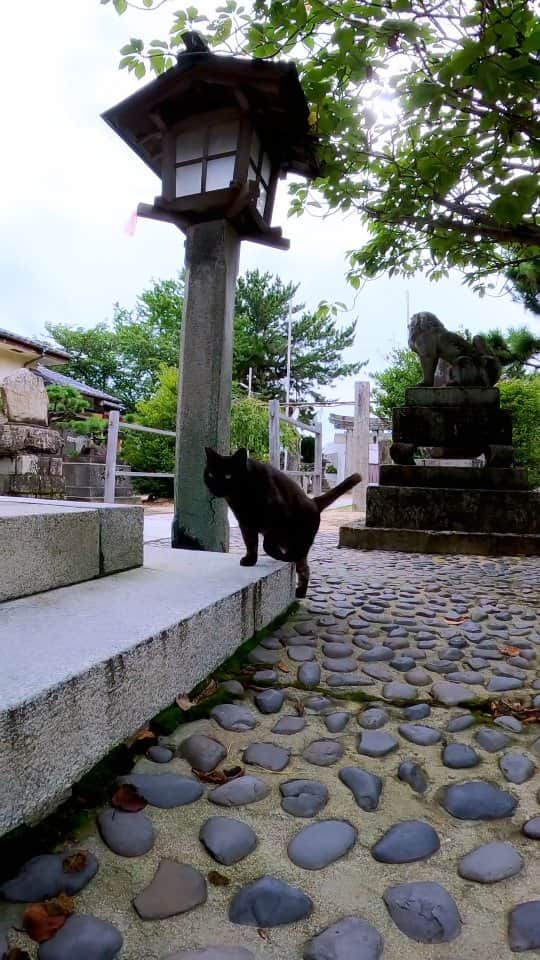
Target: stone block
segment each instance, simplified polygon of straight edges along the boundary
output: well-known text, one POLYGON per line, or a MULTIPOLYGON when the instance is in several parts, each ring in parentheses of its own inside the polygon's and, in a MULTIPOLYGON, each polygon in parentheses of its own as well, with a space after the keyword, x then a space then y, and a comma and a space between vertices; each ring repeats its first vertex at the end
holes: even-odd
POLYGON ((413 466, 405 465, 385 464, 380 467, 379 482, 381 486, 441 487, 450 488, 501 490, 528 490, 527 468, 470 467, 447 465, 413 466))
POLYGON ((23 368, 12 373, 0 380, 0 404, 8 422, 48 426, 48 396, 43 380, 27 369, 23 368))
POLYGON ((424 530, 443 530, 535 534, 540 533, 540 494, 530 491, 485 490, 387 486, 370 486, 368 490, 366 523, 368 527, 387 527, 424 530))
POLYGON ((12 455, 18 453, 29 453, 33 452, 58 456, 62 454, 64 442, 62 436, 58 431, 42 427, 10 423, 0 424, 0 455, 12 455))
POLYGON ((498 406, 500 399, 499 390, 495 388, 450 386, 444 387, 437 387, 417 386, 419 387, 408 388, 405 393, 406 405, 411 406, 441 406, 445 407, 468 406, 498 406))
POLYGON ((360 524, 351 524, 340 528, 339 546, 364 550, 377 550, 444 555, 513 556, 540 556, 540 535, 504 533, 487 533, 429 530, 418 530, 376 527, 367 527, 360 524))
POLYGON ((393 441, 400 443, 413 443, 418 446, 453 448, 476 450, 480 453, 490 444, 512 445, 512 419, 510 411, 485 406, 469 407, 453 407, 409 406, 396 407, 393 412, 393 441))
POLYGON ((295 580, 293 567, 264 558, 253 568, 239 567, 237 556, 147 547, 145 567, 49 593, 4 604, 0 621, 0 660, 5 667, 0 673, 0 835, 23 823, 33 822, 52 810, 68 794, 72 785, 107 753, 174 700, 180 691, 189 691, 235 651, 238 646, 285 611, 294 602, 295 580))
POLYGON ((100 532, 100 575, 106 575, 140 566, 143 562, 143 536, 144 514, 142 506, 115 506, 99 508, 100 532))

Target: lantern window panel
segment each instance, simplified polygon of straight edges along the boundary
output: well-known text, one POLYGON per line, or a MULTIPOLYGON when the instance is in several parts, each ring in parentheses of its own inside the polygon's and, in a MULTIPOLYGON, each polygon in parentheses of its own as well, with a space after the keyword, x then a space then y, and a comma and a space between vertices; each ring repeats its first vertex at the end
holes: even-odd
POLYGON ((189 196, 202 193, 203 164, 200 161, 195 163, 182 165, 176 168, 176 196, 179 197, 189 196))
POLYGON ((259 196, 256 204, 256 208, 260 215, 263 216, 265 211, 267 198, 267 191, 261 181, 259 184, 259 196))
POLYGON ((268 186, 270 180, 271 168, 271 164, 268 156, 265 152, 262 157, 261 172, 261 177, 266 187, 268 186))
POLYGON ((205 151, 205 131, 202 127, 190 130, 187 130, 176 138, 176 163, 183 163, 202 158, 205 151))
POLYGON ((208 160, 206 168, 206 183, 205 188, 207 192, 214 190, 227 189, 234 178, 235 162, 235 154, 208 160))
POLYGON ((217 155, 236 152, 238 145, 239 124, 237 120, 226 122, 211 126, 208 131, 208 135, 207 156, 212 157, 217 155))

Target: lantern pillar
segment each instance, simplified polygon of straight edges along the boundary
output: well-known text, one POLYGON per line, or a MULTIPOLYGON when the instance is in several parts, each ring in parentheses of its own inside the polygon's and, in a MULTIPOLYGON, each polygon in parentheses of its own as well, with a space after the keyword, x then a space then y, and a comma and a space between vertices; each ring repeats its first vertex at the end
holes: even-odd
POLYGON ((230 443, 230 417, 232 397, 232 365, 235 288, 239 265, 240 237, 225 219, 190 225, 186 231, 186 278, 179 367, 179 398, 177 420, 175 503, 172 531, 172 547, 223 552, 228 550, 229 532, 226 501, 212 498, 202 479, 206 463, 205 446, 209 446, 224 454, 228 454, 230 443))

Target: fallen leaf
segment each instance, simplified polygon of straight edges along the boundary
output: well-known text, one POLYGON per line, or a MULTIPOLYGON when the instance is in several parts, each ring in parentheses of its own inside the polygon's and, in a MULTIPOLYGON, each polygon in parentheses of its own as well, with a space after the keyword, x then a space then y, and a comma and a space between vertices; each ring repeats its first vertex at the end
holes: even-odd
POLYGON ((299 700, 296 700, 295 703, 294 708, 298 716, 303 716, 305 713, 305 706, 303 702, 299 700))
POLYGON ((127 742, 131 750, 137 753, 144 753, 149 747, 158 744, 158 739, 155 733, 147 727, 144 727, 137 731, 127 742))
POLYGON ((468 622, 469 618, 468 617, 458 618, 451 618, 443 617, 442 619, 447 623, 453 626, 460 625, 464 623, 468 622))
POLYGON ((87 851, 83 850, 66 857, 63 861, 63 872, 70 874, 75 874, 84 870, 88 862, 89 855, 87 851))
POLYGON ((212 678, 198 695, 195 697, 194 702, 196 705, 201 703, 213 696, 218 690, 218 684, 216 680, 212 678))
POLYGON ((499 648, 501 653, 506 656, 513 657, 519 656, 521 652, 520 648, 513 646, 503 646, 499 648))
POLYGON ((112 805, 118 809, 127 812, 138 812, 146 807, 147 801, 141 795, 134 784, 126 783, 119 786, 114 793, 111 800, 112 805))
POLYGON ((276 666, 279 671, 287 673, 290 672, 290 667, 283 661, 279 661, 276 666))
POLYGON ((211 870, 207 875, 207 878, 210 883, 215 886, 228 886, 231 881, 228 877, 215 870, 211 870))
POLYGON ((231 768, 227 768, 223 771, 228 781, 229 780, 235 779, 244 774, 244 767, 238 765, 231 768))
POLYGON ((66 920, 75 910, 72 899, 62 895, 55 899, 31 905, 25 909, 23 917, 23 927, 31 939, 38 943, 42 943, 51 939, 64 924, 66 920))
POLYGON ((253 666, 245 666, 238 672, 242 676, 251 676, 255 673, 257 672, 257 667, 253 666))
POLYGON ((258 928, 257 932, 258 934, 261 939, 269 942, 270 940, 270 936, 268 932, 268 931, 261 929, 263 928, 258 928))
POLYGON ((192 772, 197 779, 202 782, 207 783, 220 785, 226 782, 227 780, 224 772, 220 770, 209 771, 209 772, 202 771, 192 768, 192 772))
POLYGON ((525 725, 529 725, 535 723, 540 723, 540 707, 527 707, 520 701, 513 701, 508 698, 501 698, 490 702, 490 708, 491 712, 494 717, 511 715, 516 717, 525 725))
POLYGON ((176 697, 175 700, 176 703, 181 710, 186 711, 192 708, 194 704, 189 698, 188 694, 184 693, 176 697))

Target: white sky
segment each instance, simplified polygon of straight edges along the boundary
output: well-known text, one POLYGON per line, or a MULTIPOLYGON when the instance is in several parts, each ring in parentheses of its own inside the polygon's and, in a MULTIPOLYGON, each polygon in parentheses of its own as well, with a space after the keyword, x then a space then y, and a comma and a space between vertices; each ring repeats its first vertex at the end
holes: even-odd
MULTIPOLYGON (((0 222, 0 327, 31 336, 43 334, 45 321, 90 325, 109 316, 115 300, 128 307, 152 280, 172 276, 183 264, 183 236, 173 226, 140 220, 134 238, 125 234, 124 225, 139 201, 151 202, 160 189, 156 178, 99 117, 101 112, 133 91, 139 81, 117 68, 119 47, 131 36, 164 37, 175 4, 153 15, 130 12, 121 18, 97 0, 17 0, 0 5, 0 34, 4 37, 0 74, 3 149, 0 154, 0 179, 3 189, 0 222)), ((432 310, 450 328, 462 325, 475 332, 497 326, 504 328, 526 322, 538 330, 539 323, 508 297, 481 299, 461 285, 459 276, 434 284, 419 276, 411 280, 380 278, 356 293, 345 282, 345 251, 362 243, 362 229, 356 219, 304 217, 287 221, 286 187, 282 186, 273 220, 291 240, 290 252, 275 251, 253 244, 243 243, 241 270, 258 267, 279 274, 284 281, 300 282, 299 298, 312 308, 322 299, 344 301, 352 310, 343 320, 359 317, 356 340, 346 359, 370 361, 366 370, 382 369, 387 351, 406 342, 406 294, 409 290, 411 311, 432 310)), ((354 398, 353 380, 340 381, 329 395, 344 400, 354 398)))

